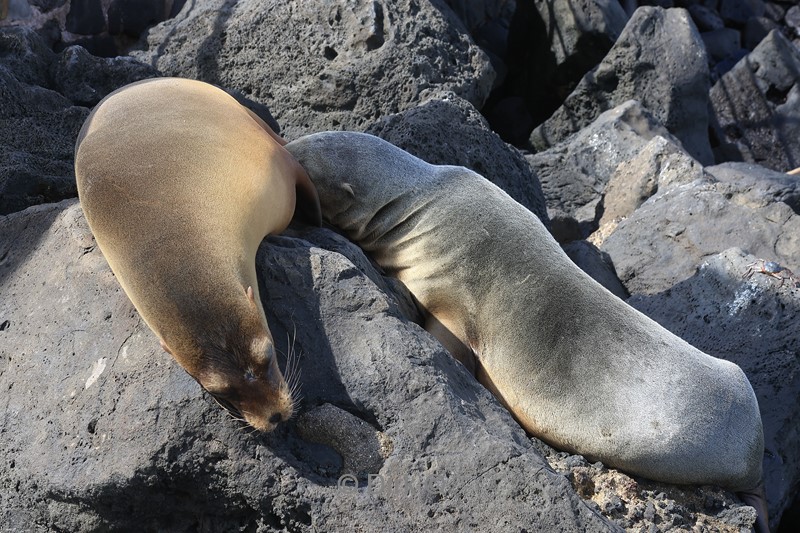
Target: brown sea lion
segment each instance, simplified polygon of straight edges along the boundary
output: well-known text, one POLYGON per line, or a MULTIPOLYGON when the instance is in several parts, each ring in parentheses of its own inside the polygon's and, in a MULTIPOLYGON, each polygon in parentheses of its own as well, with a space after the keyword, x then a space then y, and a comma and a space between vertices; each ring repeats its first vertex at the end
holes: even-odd
POLYGON ((139 313, 180 365, 225 406, 257 430, 269 431, 293 413, 293 398, 277 363, 275 350, 260 299, 255 268, 255 253, 265 235, 281 232, 292 219, 299 193, 298 207, 318 221, 319 205, 314 187, 294 158, 282 146, 285 142, 261 120, 221 89, 199 81, 162 77, 127 85, 106 97, 89 115, 78 137, 75 154, 75 167, 80 201, 90 227, 104 256, 139 313))

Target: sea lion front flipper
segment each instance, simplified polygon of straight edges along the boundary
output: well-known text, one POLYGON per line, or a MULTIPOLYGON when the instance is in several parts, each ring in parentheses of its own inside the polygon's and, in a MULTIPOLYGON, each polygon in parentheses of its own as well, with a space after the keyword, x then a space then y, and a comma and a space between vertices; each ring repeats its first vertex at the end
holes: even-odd
POLYGON ((174 357, 174 354, 163 340, 160 340, 160 345, 163 350, 174 357))
POLYGON ((743 503, 752 507, 757 511, 757 517, 754 526, 756 533, 770 533, 769 524, 768 509, 763 480, 754 488, 750 490, 737 492, 737 496, 741 499, 743 503))

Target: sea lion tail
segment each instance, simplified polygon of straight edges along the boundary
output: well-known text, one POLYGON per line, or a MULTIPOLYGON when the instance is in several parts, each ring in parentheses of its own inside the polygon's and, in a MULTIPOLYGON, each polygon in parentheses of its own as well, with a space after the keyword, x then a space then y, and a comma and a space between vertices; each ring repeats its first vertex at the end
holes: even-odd
POLYGON ((754 526, 756 533, 770 533, 768 511, 766 497, 763 480, 762 480, 753 489, 737 492, 737 496, 746 504, 754 508, 758 514, 754 526))

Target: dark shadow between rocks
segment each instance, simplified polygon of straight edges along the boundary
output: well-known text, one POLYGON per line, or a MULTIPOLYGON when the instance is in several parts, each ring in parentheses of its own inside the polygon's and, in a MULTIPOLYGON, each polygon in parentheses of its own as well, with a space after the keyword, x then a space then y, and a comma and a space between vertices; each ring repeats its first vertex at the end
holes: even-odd
POLYGON ((534 127, 543 122, 561 105, 563 98, 559 91, 548 91, 549 85, 541 81, 549 79, 556 70, 557 64, 555 55, 550 48, 550 37, 547 32, 545 23, 532 1, 518 2, 509 28, 508 45, 508 73, 503 84, 492 92, 481 112, 485 115, 491 127, 504 141, 519 147, 524 147, 534 127), (531 64, 536 66, 535 74, 530 71, 531 64))

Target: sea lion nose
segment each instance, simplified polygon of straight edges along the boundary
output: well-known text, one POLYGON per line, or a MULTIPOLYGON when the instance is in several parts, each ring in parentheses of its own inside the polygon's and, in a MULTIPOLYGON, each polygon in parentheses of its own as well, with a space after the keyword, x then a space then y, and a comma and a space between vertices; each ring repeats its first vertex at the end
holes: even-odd
POLYGON ((275 413, 270 417, 269 422, 273 424, 277 424, 283 421, 283 416, 279 413, 275 413))

